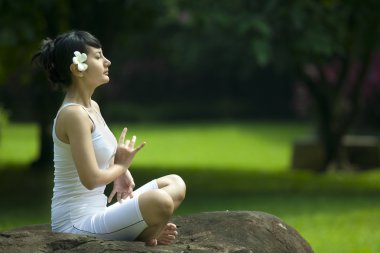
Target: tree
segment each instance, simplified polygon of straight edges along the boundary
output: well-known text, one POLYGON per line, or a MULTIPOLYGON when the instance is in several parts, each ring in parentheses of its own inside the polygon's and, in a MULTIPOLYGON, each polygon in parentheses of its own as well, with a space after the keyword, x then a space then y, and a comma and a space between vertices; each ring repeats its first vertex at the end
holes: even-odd
POLYGON ((41 39, 72 29, 82 29, 94 32, 101 40, 105 49, 112 57, 114 67, 119 66, 118 72, 122 73, 115 79, 124 80, 123 64, 129 56, 161 57, 170 71, 172 83, 166 82, 166 88, 179 91, 178 86, 196 87, 185 95, 207 98, 216 94, 223 95, 239 91, 247 100, 252 99, 249 87, 256 86, 262 88, 265 84, 252 83, 253 73, 275 69, 300 82, 313 99, 311 114, 315 116, 317 135, 325 150, 325 161, 320 171, 325 170, 332 165, 339 169, 344 167, 344 155, 342 147, 342 138, 348 132, 361 108, 363 87, 379 38, 380 16, 376 14, 380 9, 380 1, 374 0, 355 1, 325 0, 294 0, 285 2, 278 0, 257 1, 245 0, 232 1, 228 0, 176 1, 171 0, 155 1, 91 1, 35 0, 24 2, 6 0, 0 2, 0 16, 2 27, 0 31, 0 81, 9 83, 16 82, 34 83, 35 103, 41 131, 41 159, 51 161, 51 127, 50 123, 57 108, 52 105, 60 101, 50 93, 42 76, 30 73, 28 67, 31 54, 36 50, 41 39), (124 45, 128 50, 120 50, 120 45, 124 45))
MULTIPOLYGON (((380 9, 380 2, 375 0, 358 1, 320 0, 305 1, 295 0, 288 2, 274 0, 268 1, 211 1, 181 2, 175 9, 177 16, 186 14, 186 25, 174 39, 178 42, 168 44, 186 45, 180 49, 193 53, 189 59, 198 64, 202 62, 201 58, 211 54, 218 59, 240 57, 239 72, 250 68, 253 72, 258 67, 271 66, 280 71, 288 73, 301 83, 312 97, 313 113, 317 130, 317 137, 324 149, 324 162, 320 170, 324 171, 330 168, 343 169, 347 166, 342 141, 360 112, 363 105, 363 89, 371 62, 379 41, 380 17, 377 13, 380 9), (208 41, 203 44, 193 40, 195 36, 201 36, 208 41)), ((219 61, 217 66, 223 68, 223 61, 219 61)), ((219 69, 222 76, 225 71, 219 69)))
MULTIPOLYGON (((59 8, 54 9, 49 1, 36 0, 27 2, 11 1, 2 1, 0 10, 2 22, 0 55, 1 60, 0 79, 5 85, 11 87, 18 83, 23 86, 27 86, 33 83, 33 88, 29 90, 28 98, 32 100, 35 107, 35 113, 37 121, 39 125, 40 145, 40 157, 35 164, 39 165, 44 161, 51 160, 52 156, 52 150, 50 142, 45 136, 51 133, 51 125, 48 118, 52 116, 57 95, 51 91, 41 73, 32 72, 30 66, 30 60, 32 55, 38 48, 42 37, 59 31, 65 27, 65 3, 62 1, 57 1, 59 8)), ((20 103, 18 95, 12 98, 16 103, 20 103)), ((23 104, 28 105, 27 101, 22 101, 23 104)))
POLYGON ((283 25, 277 27, 280 37, 290 42, 279 46, 278 50, 288 52, 285 57, 294 57, 290 70, 294 72, 301 81, 313 100, 313 106, 317 127, 317 136, 324 148, 324 164, 319 170, 323 171, 329 168, 342 169, 349 167, 343 147, 343 138, 349 131, 364 105, 363 100, 364 85, 379 41, 380 18, 377 13, 380 6, 378 1, 303 1, 289 6, 289 12, 282 13, 283 25))
MULTIPOLYGON (((32 101, 22 101, 29 103, 33 108, 34 116, 39 127, 39 157, 32 163, 32 168, 42 169, 51 164, 53 152, 51 137, 52 121, 62 99, 61 93, 52 91, 47 82, 46 78, 40 70, 31 67, 30 59, 39 48, 42 40, 48 37, 53 38, 59 34, 74 29, 87 30, 91 32, 96 31, 95 35, 99 38, 105 51, 111 49, 111 45, 118 36, 118 32, 122 31, 126 32, 146 26, 150 26, 152 18, 159 14, 161 5, 154 2, 145 4, 138 1, 125 1, 121 0, 105 1, 100 0, 94 1, 56 0, 58 1, 42 0, 20 1, 5 0, 0 2, 0 22, 2 26, 0 32, 0 80, 2 86, 11 87, 17 84, 22 84, 30 93, 24 98, 32 101), (147 15, 141 17, 135 13, 143 13, 147 15)), ((7 99, 9 104, 18 103, 8 100, 15 100, 19 94, 13 95, 11 99, 7 99)))

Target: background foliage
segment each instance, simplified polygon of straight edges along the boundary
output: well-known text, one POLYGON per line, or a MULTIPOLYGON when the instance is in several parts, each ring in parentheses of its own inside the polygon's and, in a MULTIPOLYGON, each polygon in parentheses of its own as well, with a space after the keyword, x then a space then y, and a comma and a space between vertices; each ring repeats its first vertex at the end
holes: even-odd
MULTIPOLYGON (((62 32, 73 29, 81 29, 91 31, 102 41, 105 53, 113 62, 111 72, 113 89, 105 89, 97 93, 97 99, 102 106, 105 114, 110 120, 146 121, 196 119, 258 119, 262 118, 293 119, 298 117, 295 107, 309 119, 315 119, 316 134, 325 149, 325 162, 322 171, 332 164, 341 169, 344 156, 341 149, 343 136, 349 133, 360 115, 378 115, 377 102, 371 95, 378 93, 379 78, 374 60, 378 46, 380 19, 378 13, 380 2, 373 0, 360 1, 318 0, 309 1, 295 0, 286 3, 277 0, 263 1, 217 1, 136 1, 132 0, 94 1, 33 0, 26 3, 17 1, 3 0, 0 4, 1 17, 0 44, 0 66, 1 98, 3 106, 10 109, 12 119, 38 119, 41 131, 41 156, 38 162, 44 162, 51 157, 48 132, 50 121, 59 105, 60 95, 50 91, 42 74, 30 66, 29 57, 37 50, 42 39, 48 36, 53 37, 62 32)), ((362 118, 360 126, 377 123, 369 117, 362 118)))
POLYGON ((279 216, 292 225, 310 242, 316 252, 379 252, 380 235, 376 227, 379 222, 379 174, 378 170, 361 172, 331 172, 320 174, 288 170, 293 139, 300 134, 316 135, 326 148, 326 165, 341 162, 340 150, 341 138, 348 133, 378 135, 380 107, 379 6, 379 0, 309 0, 265 0, 221 0, 215 1, 155 0, 32 0, 26 1, 0 0, 0 197, 3 204, 0 209, 0 230, 32 223, 49 223, 52 171, 29 171, 29 165, 34 159, 33 168, 51 168, 51 123, 62 99, 62 94, 51 91, 44 75, 30 64, 30 58, 39 47, 42 39, 73 29, 88 30, 101 40, 105 54, 112 62, 110 84, 98 89, 95 96, 114 132, 118 134, 121 126, 128 125, 140 138, 149 140, 143 159, 136 159, 133 173, 137 182, 141 183, 166 173, 177 173, 183 176, 188 184, 188 197, 178 214, 226 209, 235 210, 257 210, 269 212, 279 216))

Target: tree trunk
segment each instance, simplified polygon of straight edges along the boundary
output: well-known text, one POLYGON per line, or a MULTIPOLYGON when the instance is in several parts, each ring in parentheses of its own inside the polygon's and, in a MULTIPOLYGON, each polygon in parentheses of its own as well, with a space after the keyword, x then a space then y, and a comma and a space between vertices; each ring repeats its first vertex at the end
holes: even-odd
POLYGON ((315 81, 304 75, 304 82, 307 89, 314 101, 314 110, 316 111, 317 131, 317 136, 322 146, 324 156, 322 164, 318 171, 320 172, 324 172, 331 168, 341 170, 345 168, 348 163, 347 155, 345 154, 345 150, 343 146, 343 139, 349 128, 349 126, 342 127, 342 124, 348 123, 341 120, 349 118, 350 114, 347 114, 346 108, 342 104, 342 100, 340 100, 340 94, 331 90, 321 71, 319 80, 315 80, 315 81))
POLYGON ((36 93, 34 97, 35 99, 34 103, 35 107, 35 114, 37 121, 39 132, 39 156, 36 160, 31 163, 31 168, 35 170, 41 170, 49 168, 52 166, 53 158, 53 147, 51 131, 52 131, 52 125, 55 114, 59 106, 60 97, 58 92, 53 92, 49 86, 48 82, 46 80, 45 76, 41 74, 36 74, 35 79, 36 93))
POLYGON ((324 152, 324 159, 323 164, 319 171, 324 172, 331 169, 334 170, 343 170, 349 167, 349 160, 348 162, 346 151, 343 144, 343 139, 346 133, 334 131, 333 127, 330 122, 326 122, 325 127, 325 133, 319 137, 321 141, 324 152))
MULTIPOLYGON (((31 165, 32 169, 40 170, 45 168, 49 168, 52 166, 53 156, 53 144, 51 135, 53 119, 61 101, 61 96, 59 92, 52 91, 46 77, 41 73, 35 75, 34 82, 36 87, 35 106, 35 113, 39 129, 39 141, 40 145, 39 152, 39 156, 31 165)), ((63 31, 67 30, 70 26, 68 25, 69 5, 66 1, 60 1, 56 4, 53 2, 45 4, 42 12, 47 25, 46 30, 46 37, 54 37, 63 31)))
POLYGON ((347 157, 344 155, 343 142, 342 144, 344 133, 339 131, 340 128, 336 127, 339 125, 339 116, 342 112, 337 107, 337 103, 336 99, 329 94, 324 94, 317 99, 315 99, 316 108, 318 116, 317 120, 318 122, 317 136, 320 141, 324 151, 323 153, 324 155, 322 166, 318 171, 323 172, 330 168, 343 169, 344 157, 347 157), (335 110, 332 108, 337 108, 335 110))

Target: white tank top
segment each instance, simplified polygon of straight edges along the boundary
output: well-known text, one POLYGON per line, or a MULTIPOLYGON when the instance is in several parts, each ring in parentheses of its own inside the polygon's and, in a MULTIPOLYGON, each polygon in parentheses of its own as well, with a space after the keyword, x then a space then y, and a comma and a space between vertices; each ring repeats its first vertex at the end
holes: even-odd
POLYGON ((56 120, 61 110, 68 106, 81 106, 88 114, 94 126, 92 134, 92 141, 97 162, 99 169, 106 169, 112 164, 117 146, 117 142, 115 137, 110 130, 99 113, 97 114, 103 121, 98 123, 90 114, 85 107, 79 104, 71 103, 66 103, 59 110, 53 124, 52 134, 54 145, 54 184, 51 210, 52 214, 51 218, 53 231, 62 232, 68 231, 75 225, 79 225, 86 218, 94 214, 105 210, 107 203, 107 198, 104 194, 105 186, 103 186, 90 190, 84 187, 81 182, 72 156, 70 144, 67 144, 58 139, 55 132, 56 124, 56 120))

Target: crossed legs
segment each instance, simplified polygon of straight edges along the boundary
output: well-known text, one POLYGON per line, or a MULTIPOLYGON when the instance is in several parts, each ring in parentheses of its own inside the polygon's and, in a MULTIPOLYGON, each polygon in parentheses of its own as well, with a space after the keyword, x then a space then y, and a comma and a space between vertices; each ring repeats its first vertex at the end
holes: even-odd
POLYGON ((181 203, 185 197, 186 190, 186 186, 182 178, 177 175, 169 175, 157 179, 158 189, 149 191, 144 193, 139 196, 139 208, 144 219, 148 226, 138 237, 138 240, 146 242, 147 245, 152 246, 159 244, 170 244, 176 238, 177 232, 176 226, 172 223, 168 223, 172 215, 181 203))

